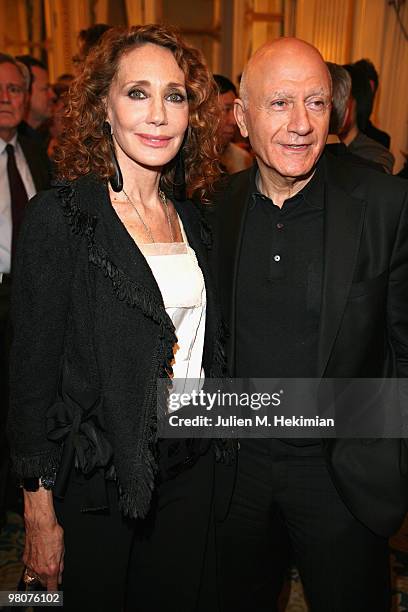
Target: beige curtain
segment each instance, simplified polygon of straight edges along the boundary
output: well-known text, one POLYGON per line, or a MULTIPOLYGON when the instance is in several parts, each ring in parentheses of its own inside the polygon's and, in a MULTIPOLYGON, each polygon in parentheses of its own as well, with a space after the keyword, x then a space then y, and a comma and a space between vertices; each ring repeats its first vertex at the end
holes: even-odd
POLYGON ((95 19, 95 23, 108 23, 109 15, 109 0, 96 0, 93 6, 93 10, 95 19))
MULTIPOLYGON (((296 9, 296 35, 315 45, 322 53, 325 59, 342 64, 364 58, 371 59, 380 75, 380 88, 377 97, 373 120, 378 127, 390 133, 392 139, 391 147, 396 160, 394 173, 402 167, 404 159, 401 151, 408 152, 407 100, 408 96, 408 46, 397 20, 393 7, 383 0, 297 0, 296 9)), ((400 17, 408 30, 408 3, 401 6, 400 17)))
POLYGON ((161 11, 161 4, 160 0, 126 0, 126 6, 127 20, 129 25, 136 25, 152 23, 157 23, 160 17, 161 11))
MULTIPOLYGON (((380 74, 380 83, 378 111, 378 125, 391 134, 391 148, 396 160, 394 172, 398 172, 404 164, 404 158, 402 152, 408 153, 408 107, 407 103, 408 97, 408 41, 405 39, 392 6, 387 6, 384 25, 381 65, 377 67, 380 74)), ((400 11, 400 18, 408 31, 408 5, 404 4, 400 11)))
POLYGON ((298 0, 296 7, 296 17, 295 36, 309 42, 318 48, 326 60, 342 64, 350 61, 353 27, 353 16, 356 4, 355 0, 338 0, 333 2, 326 0, 298 0))
POLYGON ((90 0, 77 0, 73 1, 63 0, 44 0, 45 17, 47 37, 50 42, 48 57, 50 79, 52 83, 60 74, 67 72, 72 72, 72 56, 77 52, 77 37, 80 30, 91 26, 91 4, 90 0))
POLYGON ((42 0, 33 0, 32 5, 32 39, 33 47, 32 54, 37 58, 41 59, 42 49, 42 45, 46 42, 43 39, 42 25, 43 11, 42 0))

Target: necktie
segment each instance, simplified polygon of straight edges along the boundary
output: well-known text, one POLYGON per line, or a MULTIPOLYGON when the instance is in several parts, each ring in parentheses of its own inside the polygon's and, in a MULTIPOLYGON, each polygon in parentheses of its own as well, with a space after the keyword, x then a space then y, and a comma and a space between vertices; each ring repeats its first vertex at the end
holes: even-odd
POLYGON ((11 199, 12 219, 12 259, 15 252, 17 238, 24 212, 25 207, 28 201, 27 193, 16 163, 14 148, 12 144, 6 144, 6 151, 8 156, 7 165, 7 170, 9 185, 11 199))

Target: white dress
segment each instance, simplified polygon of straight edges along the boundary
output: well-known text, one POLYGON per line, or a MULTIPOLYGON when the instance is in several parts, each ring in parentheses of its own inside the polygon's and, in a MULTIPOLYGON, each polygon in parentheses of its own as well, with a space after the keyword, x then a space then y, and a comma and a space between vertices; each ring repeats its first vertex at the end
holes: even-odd
POLYGON ((166 310, 175 327, 175 331, 178 341, 174 348, 173 378, 172 391, 178 393, 189 393, 193 390, 200 390, 204 381, 204 372, 202 366, 202 361, 205 331, 206 309, 206 293, 204 279, 194 251, 189 245, 180 217, 179 221, 184 243, 149 243, 138 245, 149 265, 161 292, 166 310))

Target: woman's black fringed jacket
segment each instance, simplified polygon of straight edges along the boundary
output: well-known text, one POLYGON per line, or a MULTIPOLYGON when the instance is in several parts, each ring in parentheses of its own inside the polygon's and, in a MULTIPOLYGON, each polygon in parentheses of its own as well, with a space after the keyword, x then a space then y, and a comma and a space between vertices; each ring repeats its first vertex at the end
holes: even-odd
MULTIPOLYGON (((142 518, 148 511, 157 469, 156 436, 157 402, 157 379, 169 376, 176 338, 174 327, 165 310, 160 291, 146 261, 111 206, 106 184, 94 176, 88 175, 38 195, 30 202, 20 236, 13 273, 12 314, 14 335, 11 354, 10 385, 9 437, 14 470, 22 477, 47 477, 58 471, 57 486, 62 487, 75 455, 75 464, 86 476, 115 478, 118 484, 120 505, 125 515, 142 518)), ((207 310, 203 366, 207 377, 221 377, 224 372, 221 325, 212 283, 206 266, 210 235, 191 201, 176 204, 191 246, 195 251, 206 282, 207 310)))

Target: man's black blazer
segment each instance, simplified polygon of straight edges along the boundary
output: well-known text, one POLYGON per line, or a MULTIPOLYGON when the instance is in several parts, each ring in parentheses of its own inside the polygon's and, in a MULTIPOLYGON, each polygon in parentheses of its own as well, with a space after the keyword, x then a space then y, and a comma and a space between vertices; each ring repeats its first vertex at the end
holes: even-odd
MULTIPOLYGON (((320 161, 325 166, 326 186, 323 281, 318 349, 317 377, 354 378, 408 377, 408 189, 404 181, 361 166, 354 166, 326 153, 320 161)), ((408 463, 406 442, 398 439, 356 440, 324 440, 325 453, 332 478, 342 498, 356 517, 376 533, 387 536, 397 530, 408 508, 408 463)), ((227 353, 231 377, 233 372, 235 349, 236 280, 241 241, 250 194, 250 174, 257 168, 244 171, 229 177, 216 198, 209 217, 214 233, 213 266, 220 296, 222 312, 229 335, 227 353)))
POLYGON ((365 129, 364 132, 367 136, 375 140, 381 144, 388 149, 390 149, 391 138, 389 134, 373 125, 370 120, 369 120, 365 129))
POLYGON ((18 133, 18 141, 21 147, 30 170, 37 193, 38 192, 49 188, 51 180, 51 165, 45 149, 40 141, 30 136, 18 133))

